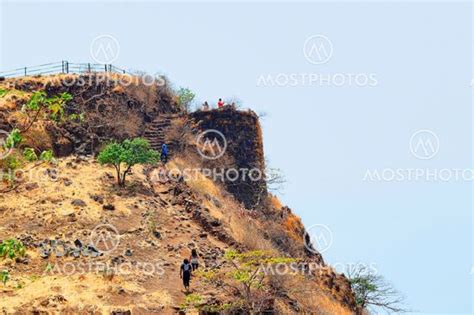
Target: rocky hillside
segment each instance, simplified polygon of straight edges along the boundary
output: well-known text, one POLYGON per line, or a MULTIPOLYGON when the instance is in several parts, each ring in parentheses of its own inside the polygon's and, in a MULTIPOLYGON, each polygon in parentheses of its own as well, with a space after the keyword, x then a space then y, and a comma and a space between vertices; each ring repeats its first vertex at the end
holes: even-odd
POLYGON ((25 145, 41 150, 52 148, 56 156, 66 156, 73 153, 78 154, 88 154, 97 153, 101 144, 111 140, 119 140, 136 137, 142 135, 146 124, 151 122, 161 114, 179 113, 180 109, 177 104, 176 98, 164 78, 154 84, 150 84, 144 79, 111 74, 94 74, 73 75, 65 74, 46 77, 29 77, 14 79, 9 79, 0 83, 0 88, 10 91, 0 102, 0 129, 8 131, 15 127, 24 128, 28 118, 21 109, 28 101, 35 91, 45 91, 48 96, 58 95, 62 93, 68 93, 74 97, 68 102, 64 109, 64 117, 76 117, 72 119, 66 119, 55 125, 45 119, 36 124, 27 132, 25 145))
MULTIPOLYGON (((4 314, 43 313, 106 314, 239 313, 248 311, 247 301, 257 311, 280 314, 304 313, 323 314, 359 314, 348 280, 325 264, 321 256, 305 242, 305 230, 299 218, 266 191, 264 177, 257 180, 220 178, 205 170, 255 168, 263 172, 265 168, 261 133, 257 118, 252 112, 239 112, 231 108, 190 114, 182 112, 171 89, 161 86, 124 85, 119 76, 114 75, 106 85, 96 84, 93 78, 90 84, 66 83, 61 76, 15 79, 0 82, 0 88, 9 91, 0 101, 0 125, 7 131, 24 128, 31 118, 21 110, 35 92, 44 90, 50 96, 65 92, 73 96, 65 106, 65 116, 71 119, 55 120, 43 116, 26 132, 23 142, 8 155, 18 158, 13 185, 11 177, 5 177, 0 196, 0 241, 15 240, 25 245, 11 257, 1 258, 0 309, 4 314), (117 187, 113 168, 100 165, 94 156, 108 140, 146 136, 147 126, 167 116, 167 123, 160 125, 159 136, 173 144, 169 163, 132 167, 125 187, 117 187), (266 262, 278 261, 283 272, 264 272, 260 284, 253 287, 247 299, 242 299, 241 284, 235 276, 235 263, 229 254, 234 252, 250 255, 268 255, 266 262), (227 148, 219 159, 209 159, 201 146, 202 132, 209 129, 217 130, 226 136, 227 148), (184 292, 179 275, 179 267, 184 258, 188 258, 193 248, 200 254, 201 269, 192 279, 190 292, 184 292), (57 159, 28 162, 21 157, 26 147, 40 151, 52 149, 57 159), (210 282, 211 274, 219 274, 222 278, 210 282)), ((6 157, 0 163, 5 175, 11 165, 6 157)), ((79 80, 85 76, 70 76, 70 80, 79 80)))

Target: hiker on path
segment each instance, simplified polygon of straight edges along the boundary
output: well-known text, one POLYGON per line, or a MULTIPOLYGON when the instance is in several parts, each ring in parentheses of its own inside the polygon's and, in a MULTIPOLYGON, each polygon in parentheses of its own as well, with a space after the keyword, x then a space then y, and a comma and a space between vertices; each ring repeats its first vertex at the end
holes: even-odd
POLYGON ((192 249, 190 259, 189 259, 191 263, 192 267, 193 272, 194 271, 198 269, 199 265, 198 259, 199 257, 197 253, 196 249, 192 249))
POLYGON ((189 291, 190 282, 192 271, 192 265, 190 264, 188 259, 184 259, 183 263, 180 268, 180 278, 182 278, 184 287, 185 287, 186 291, 189 291))
POLYGON ((220 97, 217 104, 218 106, 218 108, 222 108, 223 107, 225 103, 223 102, 221 98, 220 97))
POLYGON ((163 142, 161 149, 161 160, 165 165, 168 160, 168 147, 165 142, 164 144, 163 142))
POLYGON ((203 111, 209 111, 210 107, 207 101, 203 104, 203 111))

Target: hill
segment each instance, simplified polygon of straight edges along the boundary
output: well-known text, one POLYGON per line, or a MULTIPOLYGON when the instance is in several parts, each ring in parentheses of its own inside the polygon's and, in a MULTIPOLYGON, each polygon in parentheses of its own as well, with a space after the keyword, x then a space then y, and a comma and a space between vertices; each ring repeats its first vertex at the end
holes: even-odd
POLYGON ((309 243, 303 225, 298 217, 267 191, 265 170, 262 134, 257 115, 250 111, 240 111, 233 108, 187 113, 180 105, 178 97, 164 80, 159 84, 148 85, 138 80, 130 84, 127 76, 88 74, 8 79, 0 83, 0 89, 7 92, 0 100, 0 127, 7 132, 22 130, 23 140, 0 162, 4 179, 0 201, 0 240, 21 240, 27 254, 0 260, 0 270, 6 270, 9 278, 1 288, 0 310, 8 313, 143 314, 245 312, 249 301, 256 311, 275 313, 353 314, 359 312, 348 280, 326 265, 321 255, 309 243), (158 150, 160 140, 170 144, 170 162, 133 167, 127 176, 127 186, 116 186, 114 167, 99 165, 95 156, 107 142, 144 136, 158 150), (47 98, 66 93, 73 98, 63 104, 60 120, 43 114, 36 119, 24 109, 38 91, 44 91, 47 98), (251 295, 242 295, 242 278, 237 279, 235 260, 240 258, 232 253, 252 255, 251 268, 264 260, 261 283, 251 288, 251 295), (184 258, 188 258, 192 249, 198 249, 201 266, 191 284, 192 293, 184 292, 179 277, 179 268, 184 258), (201 144, 216 144, 216 137, 205 133, 209 130, 218 131, 225 136, 222 155, 215 159, 214 147, 201 144), (39 153, 51 150, 56 158, 30 161, 24 158, 26 148, 39 153), (12 159, 17 163, 11 174, 12 159))

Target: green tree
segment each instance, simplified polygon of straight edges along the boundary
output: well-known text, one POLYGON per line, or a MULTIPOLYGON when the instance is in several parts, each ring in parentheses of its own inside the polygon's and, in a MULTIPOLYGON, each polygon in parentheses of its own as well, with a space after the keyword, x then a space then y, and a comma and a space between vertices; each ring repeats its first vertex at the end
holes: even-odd
POLYGON ((151 148, 147 140, 140 138, 136 138, 132 140, 125 140, 120 143, 114 142, 107 145, 98 155, 98 160, 101 165, 111 165, 116 169, 117 179, 118 186, 125 186, 126 175, 134 165, 139 164, 155 163, 159 161, 159 154, 151 148))
POLYGON ((183 108, 189 111, 191 104, 195 97, 195 93, 193 92, 188 88, 182 88, 182 87, 177 91, 178 97, 179 105, 183 108))

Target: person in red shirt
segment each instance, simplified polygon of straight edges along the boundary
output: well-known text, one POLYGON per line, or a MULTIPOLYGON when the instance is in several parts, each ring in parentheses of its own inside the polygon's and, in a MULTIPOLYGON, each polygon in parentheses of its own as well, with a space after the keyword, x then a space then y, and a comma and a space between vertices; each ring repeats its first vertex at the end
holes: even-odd
POLYGON ((219 100, 217 104, 218 106, 218 108, 222 108, 224 105, 224 103, 220 97, 219 100))

